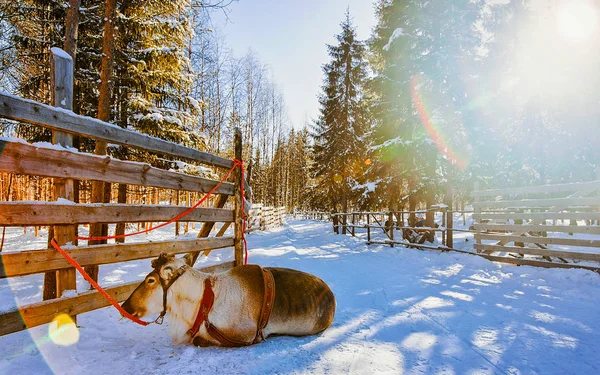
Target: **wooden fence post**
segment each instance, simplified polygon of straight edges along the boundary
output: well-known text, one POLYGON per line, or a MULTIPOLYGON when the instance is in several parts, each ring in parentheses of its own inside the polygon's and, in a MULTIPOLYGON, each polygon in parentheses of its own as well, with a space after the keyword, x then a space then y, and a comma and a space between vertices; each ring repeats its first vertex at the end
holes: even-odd
POLYGON ((394 247, 394 242, 393 244, 394 238, 394 223, 393 221, 394 217, 392 212, 389 212, 388 216, 389 224, 389 237, 391 241, 390 246, 393 247, 394 247))
POLYGON ((352 213, 352 229, 351 227, 352 231, 351 232, 353 237, 355 236, 355 232, 356 218, 355 213, 352 213))
POLYGON ((446 212, 446 241, 445 245, 450 248, 453 248, 453 192, 452 179, 448 177, 448 181, 446 195, 446 206, 447 204, 446 212))
MULTIPOLYGON (((51 49, 52 55, 52 71, 53 103, 55 107, 59 107, 70 110, 73 108, 73 61, 71 56, 61 49, 55 47, 51 49)), ((64 291, 69 290, 76 290, 76 274, 74 268, 69 268, 56 271, 56 283, 54 287, 56 297, 61 297, 64 291)), ((56 178, 54 181, 54 200, 61 198, 74 201, 74 184, 72 179, 62 179, 56 178)), ((70 242, 76 245, 76 226, 72 225, 56 225, 54 228, 54 237, 59 245, 64 245, 70 242)), ((71 147, 73 143, 73 136, 64 132, 52 131, 52 142, 67 147, 71 147)), ((44 288, 51 288, 53 287, 45 282, 44 288)), ((49 291, 44 291, 44 295, 47 296, 49 291)))
POLYGON ((336 213, 332 214, 332 223, 333 229, 335 234, 339 234, 339 217, 336 213))
MULTIPOLYGON (((243 199, 241 192, 240 185, 242 181, 241 167, 236 167, 234 173, 234 198, 235 196, 234 205, 234 248, 235 266, 243 265, 244 261, 244 253, 242 237, 243 233, 243 219, 242 215, 243 199)), ((236 127, 234 137, 234 152, 235 158, 241 161, 242 159, 242 135, 240 129, 236 127)))
MULTIPOLYGON (((523 219, 514 219, 514 224, 517 225, 522 225, 523 223, 523 219)), ((524 247, 524 243, 522 242, 514 242, 514 245, 520 247, 524 247)), ((515 211, 517 214, 525 212, 524 211, 524 210, 517 210, 515 211)))
MULTIPOLYGON (((473 204, 474 213, 473 217, 478 217, 478 216, 481 212, 481 210, 475 203, 479 201, 479 197, 475 196, 474 198, 473 196, 473 200, 474 206, 473 204)), ((480 190, 479 181, 475 181, 474 184, 474 192, 476 192, 480 190)), ((475 240, 477 244, 481 244, 481 240, 477 238, 475 240)), ((477 253, 481 252, 479 251, 481 250, 476 250, 477 253)), ((475 220, 474 223, 479 221, 480 220, 475 220)))
POLYGON ((367 231, 367 243, 368 245, 371 241, 370 223, 370 214, 367 213, 366 217, 367 231))

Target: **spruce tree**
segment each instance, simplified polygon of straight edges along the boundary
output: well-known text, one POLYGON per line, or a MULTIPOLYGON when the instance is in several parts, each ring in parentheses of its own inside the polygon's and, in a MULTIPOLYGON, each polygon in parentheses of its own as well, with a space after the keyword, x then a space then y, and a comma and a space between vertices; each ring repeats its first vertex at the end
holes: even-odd
POLYGON ((314 125, 314 175, 318 180, 317 189, 312 194, 324 197, 328 200, 326 207, 340 209, 346 212, 353 195, 353 189, 357 184, 356 176, 362 176, 366 154, 363 136, 368 125, 368 114, 363 90, 367 74, 364 43, 358 40, 356 31, 347 12, 345 19, 341 24, 342 32, 336 36, 337 44, 327 46, 331 61, 323 66, 325 78, 320 99, 320 114, 314 125))

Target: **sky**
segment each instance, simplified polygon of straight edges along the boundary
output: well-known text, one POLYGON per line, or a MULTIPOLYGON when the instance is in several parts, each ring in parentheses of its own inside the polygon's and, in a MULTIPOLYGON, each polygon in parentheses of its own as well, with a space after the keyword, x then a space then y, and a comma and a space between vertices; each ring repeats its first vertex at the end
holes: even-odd
POLYGON ((329 61, 326 44, 335 44, 335 35, 341 31, 340 23, 344 20, 345 10, 349 8, 360 39, 368 39, 376 22, 372 0, 305 0, 301 1, 281 0, 240 0, 229 5, 228 20, 218 11, 213 20, 226 36, 226 42, 236 56, 242 56, 250 49, 258 54, 260 60, 270 68, 273 74, 274 80, 283 92, 287 106, 288 117, 295 128, 302 128, 305 122, 317 117, 319 109, 317 98, 322 84, 322 65, 329 61))

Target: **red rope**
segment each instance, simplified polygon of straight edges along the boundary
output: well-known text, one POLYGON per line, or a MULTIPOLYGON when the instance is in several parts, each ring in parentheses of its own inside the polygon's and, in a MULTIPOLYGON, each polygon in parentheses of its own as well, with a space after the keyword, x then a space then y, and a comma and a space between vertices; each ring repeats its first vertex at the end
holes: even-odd
MULTIPOLYGON (((82 236, 77 236, 77 239, 82 240, 95 240, 105 240, 112 239, 123 238, 150 232, 166 226, 170 224, 179 220, 190 213, 204 202, 215 192, 218 188, 229 176, 236 166, 240 165, 243 172, 243 165, 241 161, 234 160, 234 164, 232 167, 219 182, 215 187, 214 187, 202 198, 193 206, 187 210, 172 219, 167 222, 161 224, 148 230, 143 230, 136 232, 121 235, 107 236, 88 237, 82 236)), ((242 180, 242 195, 243 193, 243 178, 242 180)), ((243 205, 242 208, 243 211, 243 205)))
POLYGON ((140 325, 145 326, 151 323, 143 321, 136 317, 130 314, 121 307, 118 302, 105 291, 99 284, 95 282, 79 264, 64 250, 56 243, 55 239, 51 239, 51 244, 69 263, 79 271, 86 281, 87 281, 107 300, 125 317, 140 325))
MULTIPOLYGON (((234 169, 239 166, 241 170, 240 188, 241 196, 241 205, 243 225, 242 234, 242 238, 244 245, 245 257, 244 264, 248 263, 248 253, 247 242, 245 236, 246 226, 247 226, 245 213, 244 174, 245 174, 243 162, 234 158, 232 167, 219 182, 218 184, 193 206, 179 215, 167 222, 157 226, 149 230, 145 230, 127 234, 111 236, 89 237, 78 236, 77 238, 81 240, 103 240, 121 238, 127 237, 149 232, 161 228, 174 222, 189 214, 215 192, 218 188, 229 176, 234 169)), ((118 303, 115 299, 110 296, 98 283, 94 281, 80 265, 64 250, 60 247, 53 238, 51 244, 71 265, 79 271, 86 281, 87 281, 125 317, 141 325, 145 326, 150 323, 141 320, 125 311, 118 303)))

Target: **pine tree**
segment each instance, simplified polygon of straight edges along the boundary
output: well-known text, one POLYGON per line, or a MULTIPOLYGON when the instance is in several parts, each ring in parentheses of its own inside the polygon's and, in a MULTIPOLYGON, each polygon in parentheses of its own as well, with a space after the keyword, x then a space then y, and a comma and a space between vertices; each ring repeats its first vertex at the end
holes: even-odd
POLYGON ((323 68, 325 76, 322 94, 319 99, 320 107, 320 115, 314 125, 314 174, 319 182, 312 196, 319 195, 328 199, 326 207, 341 209, 347 212, 350 201, 353 197, 353 189, 357 184, 356 176, 361 176, 364 168, 365 147, 363 136, 368 125, 368 114, 363 89, 367 74, 364 43, 358 40, 355 28, 352 24, 348 11, 344 20, 341 24, 342 32, 336 36, 337 44, 327 46, 331 60, 323 68))

